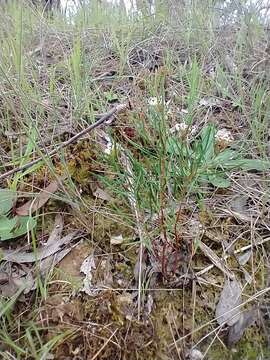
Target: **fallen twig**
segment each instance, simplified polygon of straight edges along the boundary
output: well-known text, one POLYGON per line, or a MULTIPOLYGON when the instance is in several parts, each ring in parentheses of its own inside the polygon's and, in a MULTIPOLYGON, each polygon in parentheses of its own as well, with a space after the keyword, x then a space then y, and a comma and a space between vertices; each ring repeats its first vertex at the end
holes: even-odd
POLYGON ((214 251, 201 241, 200 242, 199 246, 202 251, 206 257, 207 256, 212 262, 214 267, 215 266, 218 268, 232 280, 236 279, 235 278, 235 275, 228 269, 227 268, 223 263, 224 259, 220 259, 215 253, 214 251))
POLYGON ((8 171, 0 176, 0 180, 1 180, 7 177, 16 173, 27 169, 38 163, 43 160, 44 160, 44 157, 51 157, 55 155, 62 149, 73 143, 83 136, 84 135, 90 132, 104 123, 109 120, 112 116, 126 108, 126 104, 119 104, 108 112, 103 115, 100 119, 83 130, 72 137, 68 140, 62 143, 57 147, 53 150, 34 160, 20 167, 18 167, 8 171))
MULTIPOLYGON (((270 241, 270 237, 267 237, 261 241, 254 244, 250 244, 243 247, 239 249, 234 252, 234 255, 241 253, 250 249, 254 246, 262 245, 263 244, 269 241, 270 241)), ((204 269, 196 273, 195 274, 196 277, 200 276, 206 273, 212 269, 213 269, 215 265, 213 264, 210 265, 204 269)), ((229 258, 232 255, 226 255, 220 260, 224 260, 223 261, 229 258)))

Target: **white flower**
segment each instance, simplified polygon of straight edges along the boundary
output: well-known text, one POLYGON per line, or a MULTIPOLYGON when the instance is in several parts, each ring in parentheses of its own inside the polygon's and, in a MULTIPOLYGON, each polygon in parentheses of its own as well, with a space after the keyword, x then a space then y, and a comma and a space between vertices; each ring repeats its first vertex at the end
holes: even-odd
POLYGON ((159 102, 157 97, 152 97, 148 99, 148 104, 151 106, 157 106, 159 102))
POLYGON ((195 134, 197 130, 196 126, 194 126, 190 127, 190 126, 183 122, 179 123, 178 123, 171 128, 170 131, 171 134, 180 133, 180 135, 184 135, 188 130, 188 134, 193 135, 195 134))
POLYGON ((215 137, 217 144, 221 143, 222 144, 227 143, 225 144, 230 145, 234 140, 234 138, 231 132, 228 130, 224 128, 219 130, 218 130, 215 137))

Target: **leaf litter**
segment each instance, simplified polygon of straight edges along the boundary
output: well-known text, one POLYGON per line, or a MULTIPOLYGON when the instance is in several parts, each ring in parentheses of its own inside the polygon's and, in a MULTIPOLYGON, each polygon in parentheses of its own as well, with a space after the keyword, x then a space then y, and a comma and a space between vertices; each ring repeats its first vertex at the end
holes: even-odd
POLYGON ((246 310, 244 311, 241 310, 242 298, 242 290, 241 285, 239 281, 235 279, 234 281, 226 280, 222 291, 220 295, 219 301, 216 307, 216 317, 218 324, 222 326, 227 325, 229 326, 227 341, 228 346, 231 347, 239 341, 243 335, 246 329, 250 326, 256 321, 258 313, 257 309, 246 310))
POLYGON ((70 246, 65 248, 79 233, 78 231, 74 231, 66 236, 62 237, 61 236, 63 228, 63 218, 59 213, 56 217, 54 227, 48 239, 47 244, 40 247, 34 252, 29 252, 21 249, 9 250, 1 249, 1 269, 2 279, 0 283, 0 292, 3 297, 11 297, 20 290, 23 294, 27 294, 32 290, 36 289, 36 279, 37 273, 35 267, 32 263, 39 262, 38 272, 43 275, 60 261, 71 251, 72 247, 70 246), (9 271, 5 270, 4 267, 9 267, 9 271))
POLYGON ((85 276, 85 278, 83 280, 83 286, 81 289, 81 291, 86 293, 87 295, 92 296, 96 295, 98 292, 92 283, 93 276, 93 272, 96 268, 96 266, 94 256, 93 254, 90 254, 83 262, 81 266, 80 270, 85 276))
POLYGON ((254 324, 258 317, 258 310, 256 309, 253 309, 245 311, 241 312, 241 313, 237 322, 235 322, 231 327, 230 325, 227 341, 228 346, 231 347, 237 343, 242 337, 246 329, 250 326, 254 324))
POLYGON ((224 260, 219 258, 212 249, 205 244, 201 241, 199 242, 199 246, 202 251, 211 261, 214 265, 218 268, 227 276, 231 279, 233 280, 235 277, 235 276, 230 269, 228 269, 224 262, 224 260))
POLYGON ((68 245, 75 237, 79 235, 79 231, 77 230, 65 236, 50 244, 39 247, 35 252, 31 252, 23 251, 19 249, 15 250, 1 250, 2 260, 13 262, 21 264, 22 263, 31 263, 42 260, 56 253, 64 247, 62 246, 68 245))
POLYGON ((220 295, 219 301, 216 308, 216 316, 218 324, 221 325, 227 324, 227 325, 231 326, 238 322, 240 318, 239 306, 241 303, 241 299, 242 291, 240 283, 236 280, 226 280, 222 291, 220 295))
MULTIPOLYGON (((71 251, 74 246, 74 245, 67 244, 70 246, 64 248, 49 256, 41 260, 39 264, 39 270, 41 275, 43 276, 50 271, 71 251)), ((54 226, 48 239, 46 243, 46 246, 50 246, 58 242, 61 237, 63 231, 64 225, 63 217, 61 214, 57 214, 55 220, 54 226)), ((75 247, 77 244, 76 242, 75 247)))
POLYGON ((29 211, 31 213, 37 212, 36 211, 46 204, 49 199, 51 198, 52 194, 56 192, 58 189, 59 185, 59 181, 53 181, 45 188, 32 200, 30 200, 23 205, 18 208, 16 208, 16 214, 21 216, 25 216, 29 215, 29 211))

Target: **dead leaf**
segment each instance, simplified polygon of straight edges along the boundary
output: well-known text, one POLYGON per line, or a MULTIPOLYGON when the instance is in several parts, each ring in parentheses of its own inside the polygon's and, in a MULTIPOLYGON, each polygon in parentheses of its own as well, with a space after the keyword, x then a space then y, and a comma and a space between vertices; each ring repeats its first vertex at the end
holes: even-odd
POLYGON ((34 198, 36 199, 30 200, 23 205, 16 209, 16 214, 22 216, 27 216, 30 214, 28 213, 33 213, 43 206, 50 198, 53 193, 57 191, 59 185, 59 181, 53 181, 34 198))
POLYGON ((17 250, 2 250, 2 260, 18 263, 29 263, 39 261, 52 255, 56 253, 61 250, 63 246, 71 242, 78 233, 78 230, 71 233, 49 245, 42 246, 34 252, 29 252, 17 250))
POLYGON ((62 234, 64 222, 63 224, 63 216, 62 218, 61 214, 57 214, 55 220, 54 226, 52 231, 48 239, 47 244, 48 245, 50 245, 57 241, 61 236, 62 234))
POLYGON ((218 268, 226 275, 232 280, 236 277, 235 276, 229 269, 228 270, 224 263, 224 260, 219 258, 215 253, 214 251, 201 241, 199 241, 199 246, 202 251, 211 261, 214 265, 218 268))
POLYGON ((186 358, 190 360, 201 360, 205 357, 204 356, 201 351, 198 351, 200 350, 193 348, 195 349, 191 349, 188 353, 186 358))
POLYGON ((83 321, 83 311, 82 306, 80 299, 73 299, 69 297, 64 297, 63 294, 55 294, 48 297, 45 306, 46 315, 50 318, 55 322, 60 322, 58 321, 69 323, 73 321, 83 321))
POLYGON ((1 285, 0 292, 2 296, 10 298, 14 295, 19 291, 23 292, 25 294, 29 293, 32 289, 34 285, 35 281, 32 275, 32 271, 30 271, 25 275, 27 276, 19 276, 14 274, 14 275, 9 278, 8 282, 4 283, 6 284, 1 285))
MULTIPOLYGON (((69 247, 69 248, 61 250, 61 251, 42 260, 41 259, 39 270, 41 275, 43 275, 43 276, 50 270, 59 262, 71 251, 72 247, 69 247)), ((54 227, 49 237, 46 246, 51 245, 58 241, 61 237, 63 229, 63 217, 59 214, 57 214, 55 220, 54 227)))
POLYGON ((85 277, 83 281, 83 286, 81 290, 81 291, 85 292, 87 295, 94 296, 97 294, 97 290, 94 287, 92 283, 92 279, 93 277, 92 273, 96 268, 94 257, 93 253, 92 255, 91 253, 83 262, 81 266, 80 271, 85 274, 85 277))
POLYGON ((40 264, 39 270, 41 275, 43 276, 50 271, 62 260, 63 260, 66 255, 69 254, 73 247, 74 246, 71 246, 57 253, 42 260, 40 264))
POLYGON ((107 192, 102 189, 98 187, 97 188, 94 192, 93 195, 99 199, 106 201, 111 201, 112 199, 112 198, 107 192))
POLYGON ((111 245, 119 245, 123 243, 124 239, 121 233, 120 235, 114 236, 111 237, 110 242, 111 245))
POLYGON ((252 253, 251 250, 249 250, 245 252, 237 257, 238 259, 239 264, 243 266, 244 265, 249 261, 251 254, 252 253))
POLYGON ((215 108, 221 108, 223 106, 223 102, 220 100, 216 98, 212 97, 204 97, 199 101, 199 105, 204 107, 215 108))
POLYGON ((226 213, 232 216, 241 221, 246 222, 250 222, 252 219, 252 217, 245 214, 241 213, 228 209, 226 209, 222 208, 221 210, 226 213))
POLYGON ((151 313, 153 308, 154 303, 153 296, 150 294, 148 294, 147 299, 147 301, 145 305, 146 314, 148 317, 151 313))
POLYGON ((241 287, 238 281, 236 280, 231 281, 227 280, 224 285, 224 287, 220 295, 220 298, 216 308, 216 316, 218 324, 221 325, 227 324, 230 326, 234 325, 240 319, 240 315, 239 308, 235 308, 241 304, 241 296, 242 292, 241 287))
POLYGON ((233 211, 244 214, 245 213, 248 211, 248 203, 249 197, 245 195, 241 194, 234 197, 229 203, 230 209, 233 211))
POLYGON ((245 280, 248 284, 251 284, 253 280, 252 276, 248 273, 248 271, 243 268, 242 270, 244 274, 245 280))
POLYGON ((89 243, 83 239, 78 242, 73 245, 75 246, 69 246, 72 251, 66 256, 61 261, 59 265, 60 272, 57 277, 62 280, 68 278, 73 280, 76 284, 82 283, 84 277, 80 270, 81 266, 87 255, 93 252, 93 250, 89 243))
POLYGON ((233 346, 236 343, 240 340, 243 335, 245 330, 254 323, 257 319, 258 314, 256 309, 251 309, 253 310, 246 311, 241 313, 239 318, 237 322, 232 326, 230 327, 227 342, 229 347, 233 346))

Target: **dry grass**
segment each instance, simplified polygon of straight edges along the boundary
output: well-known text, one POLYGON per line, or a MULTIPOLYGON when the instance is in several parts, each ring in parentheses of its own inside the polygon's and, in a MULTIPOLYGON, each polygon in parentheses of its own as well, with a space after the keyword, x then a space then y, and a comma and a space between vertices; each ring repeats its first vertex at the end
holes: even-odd
POLYGON ((64 235, 79 228, 81 235, 80 243, 73 242, 71 252, 45 276, 40 276, 39 264, 13 264, 2 261, 0 265, 1 284, 0 333, 0 352, 3 359, 63 359, 72 358, 95 359, 187 359, 191 350, 197 349, 204 359, 219 359, 222 353, 228 359, 257 359, 269 356, 269 145, 269 79, 268 30, 255 14, 239 15, 234 23, 221 24, 221 11, 214 8, 209 1, 207 13, 201 2, 181 8, 180 12, 174 7, 159 6, 155 16, 128 17, 118 8, 103 8, 97 4, 78 13, 71 22, 59 13, 47 18, 36 9, 15 2, 6 8, 1 16, 0 35, 2 50, 0 57, 0 136, 1 174, 42 157, 43 161, 34 167, 1 180, 1 188, 14 190, 19 197, 15 208, 56 179, 60 181, 58 190, 44 206, 32 215, 38 225, 24 236, 1 243, 3 249, 16 249, 28 243, 33 252, 44 243, 52 232, 55 215, 61 213, 64 223, 64 235), (235 276, 242 285, 242 303, 237 310, 258 309, 258 319, 231 349, 227 347, 228 325, 218 325, 215 310, 221 291, 228 276, 235 276), (100 128, 64 149, 61 145, 119 103, 128 104, 127 109, 115 118, 113 124, 100 128), (81 264, 92 253, 95 265, 91 273, 92 297, 81 291, 83 279, 81 264), (13 276, 24 278, 29 271, 35 278, 35 290, 27 291, 17 286, 13 276), (224 159, 229 150, 234 152, 234 163, 224 159), (225 129, 228 137, 217 139, 217 132, 225 129), (46 155, 57 148, 59 152, 53 159, 46 155))

